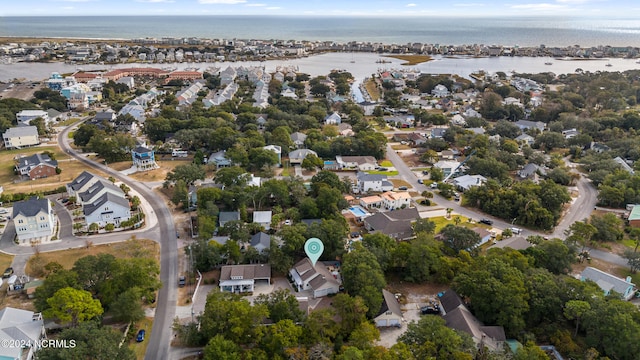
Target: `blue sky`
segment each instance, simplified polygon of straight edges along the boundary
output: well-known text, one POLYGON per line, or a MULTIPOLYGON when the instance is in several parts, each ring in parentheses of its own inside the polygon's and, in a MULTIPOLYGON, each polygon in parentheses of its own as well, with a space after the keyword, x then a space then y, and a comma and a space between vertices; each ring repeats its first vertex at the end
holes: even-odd
POLYGON ((318 16, 500 16, 603 16, 614 17, 634 16, 640 9, 640 2, 636 0, 455 0, 410 0, 406 1, 386 0, 3 0, 0 9, 0 16, 105 15, 295 15, 318 16))

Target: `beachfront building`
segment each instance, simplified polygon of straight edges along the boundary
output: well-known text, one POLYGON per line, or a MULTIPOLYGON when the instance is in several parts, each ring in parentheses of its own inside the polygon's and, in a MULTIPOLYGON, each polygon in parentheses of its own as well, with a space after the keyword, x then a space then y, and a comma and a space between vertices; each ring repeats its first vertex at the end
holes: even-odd
POLYGON ((155 161, 155 154, 154 150, 147 148, 143 146, 139 146, 131 151, 132 156, 133 166, 139 171, 146 171, 155 169, 159 167, 155 161))

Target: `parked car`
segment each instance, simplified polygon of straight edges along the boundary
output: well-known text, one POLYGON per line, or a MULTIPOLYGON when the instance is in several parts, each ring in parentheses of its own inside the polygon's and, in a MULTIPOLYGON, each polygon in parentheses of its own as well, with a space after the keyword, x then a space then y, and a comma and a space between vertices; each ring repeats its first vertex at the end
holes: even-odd
POLYGON ((516 227, 512 227, 510 228, 512 233, 516 235, 519 235, 522 231, 522 229, 516 227))
POLYGON ((403 191, 408 189, 408 187, 406 186, 402 186, 398 187, 398 189, 399 190, 403 191))
POLYGON ((2 278, 8 278, 12 276, 14 272, 14 271, 12 267, 8 267, 4 272, 2 278))
POLYGON ((433 189, 437 189, 438 187, 438 183, 434 182, 432 184, 431 182, 430 188, 433 189))
POLYGON ((428 305, 423 307, 420 309, 422 315, 439 315, 441 314, 440 309, 438 305, 432 305, 434 306, 428 305))
POLYGON ((8 213, 8 210, 3 208, 4 209, 0 209, 0 214, 4 214, 8 213))
POLYGON ((186 277, 184 276, 180 276, 179 279, 179 287, 184 287, 186 284, 186 277))
POLYGON ((484 218, 480 220, 480 223, 488 225, 493 225, 493 221, 485 218, 484 218))
POLYGON ((136 341, 139 342, 143 342, 145 338, 146 331, 144 329, 140 329, 137 334, 136 337, 136 341))
POLYGON ((423 184, 425 182, 421 179, 419 179, 417 180, 419 184, 423 184))

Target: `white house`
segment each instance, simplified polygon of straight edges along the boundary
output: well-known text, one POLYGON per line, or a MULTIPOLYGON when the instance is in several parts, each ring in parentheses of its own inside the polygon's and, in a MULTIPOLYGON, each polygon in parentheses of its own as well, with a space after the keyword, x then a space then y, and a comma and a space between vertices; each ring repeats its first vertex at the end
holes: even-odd
POLYGON ((282 150, 281 146, 277 145, 266 145, 268 146, 264 146, 263 149, 272 151, 277 154, 278 160, 278 165, 282 164, 281 163, 281 160, 282 150))
POLYGON ((299 291, 311 290, 314 298, 322 297, 331 294, 339 293, 341 283, 338 271, 335 269, 329 269, 324 263, 317 261, 314 267, 311 261, 306 257, 295 264, 289 273, 294 283, 294 287, 299 291))
POLYGON ((480 186, 488 180, 484 176, 480 175, 464 175, 453 179, 453 185, 461 191, 465 191, 471 188, 476 186, 480 186))
POLYGON ((431 92, 433 96, 438 97, 445 97, 449 95, 450 93, 446 86, 445 86, 441 84, 437 84, 431 92))
POLYGON ((387 180, 387 176, 378 174, 369 174, 362 172, 357 172, 357 187, 360 192, 374 191, 378 192, 389 191, 393 190, 393 184, 387 180))
POLYGON ((98 178, 98 180, 88 187, 86 191, 77 194, 77 202, 83 205, 88 204, 92 204, 100 197, 106 193, 110 193, 117 196, 121 197, 125 196, 124 192, 118 187, 109 181, 104 179, 98 178))
POLYGON ((438 162, 433 165, 433 166, 442 170, 445 177, 446 177, 455 171, 460 165, 460 163, 456 161, 438 161, 438 162))
POLYGON ((49 199, 42 199, 32 198, 32 199, 16 202, 13 206, 13 219, 18 239, 22 243, 27 241, 31 242, 36 241, 49 241, 54 234, 55 226, 55 217, 49 199))
POLYGON ((83 211, 87 225, 94 223, 98 224, 99 227, 103 227, 110 223, 119 226, 122 221, 130 220, 131 216, 129 201, 122 196, 118 196, 108 192, 105 193, 92 203, 83 205, 83 211))
POLYGON ((381 195, 383 205, 387 209, 399 209, 405 207, 409 207, 411 199, 410 193, 406 192, 386 192, 381 195))
POLYGON ((253 223, 256 223, 261 225, 265 230, 269 230, 270 228, 272 217, 272 211, 254 211, 253 216, 253 223))
POLYGON ((76 195, 85 191, 92 185, 97 182, 101 178, 89 172, 84 171, 79 175, 70 183, 66 185, 66 189, 69 196, 78 196, 76 195))
POLYGON ((29 125, 31 120, 38 118, 42 118, 45 124, 49 124, 49 116, 48 112, 40 110, 22 110, 16 114, 16 118, 19 125, 29 125))
POLYGON ((34 353, 40 349, 38 341, 46 339, 46 334, 44 326, 44 322, 41 314, 26 310, 18 309, 10 307, 6 307, 0 311, 0 341, 4 344, 25 344, 21 346, 4 346, 0 347, 0 359, 30 360, 34 359, 34 353))
POLYGON ((37 128, 34 126, 21 126, 7 129, 3 135, 4 144, 6 149, 19 149, 23 147, 27 147, 37 145, 40 143, 37 128))
POLYGON ((341 156, 336 156, 336 161, 341 169, 357 169, 361 171, 366 171, 375 170, 378 166, 377 162, 375 158, 371 156, 341 156))
POLYGON ((308 149, 299 149, 293 151, 289 153, 289 160, 290 164, 301 164, 304 159, 309 155, 313 155, 317 156, 317 154, 315 151, 308 149))
POLYGON ((341 124, 341 119, 340 115, 336 112, 334 112, 326 117, 325 117, 324 121, 326 125, 336 125, 341 124))
POLYGON ((237 265, 223 266, 221 269, 219 286, 221 292, 245 293, 254 291, 255 283, 258 280, 263 280, 270 284, 271 272, 271 266, 268 264, 250 264, 248 265, 237 265))
POLYGON ((394 294, 384 289, 382 290, 383 296, 383 300, 380 311, 379 311, 377 316, 373 319, 377 327, 391 327, 389 326, 400 327, 403 320, 403 316, 400 305, 394 294))

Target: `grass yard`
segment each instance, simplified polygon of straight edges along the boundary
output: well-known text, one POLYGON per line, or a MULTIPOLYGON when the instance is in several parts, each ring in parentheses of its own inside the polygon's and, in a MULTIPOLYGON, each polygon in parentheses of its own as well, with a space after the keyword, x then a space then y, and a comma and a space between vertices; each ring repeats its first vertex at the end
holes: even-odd
POLYGON ((144 359, 146 350, 150 339, 153 321, 153 318, 144 318, 131 327, 130 331, 134 333, 132 339, 129 345, 129 348, 134 351, 135 355, 138 360, 144 359), (136 342, 136 335, 140 329, 145 329, 145 338, 143 342, 136 342))
POLYGON ((381 160, 380 166, 383 167, 393 167, 394 165, 391 161, 387 160, 383 160, 382 162, 381 160))
MULTIPOLYGON (((30 192, 51 190, 69 183, 83 171, 87 169, 85 165, 67 155, 56 146, 47 146, 24 149, 20 149, 8 150, 0 152, 0 182, 3 186, 5 192, 16 193, 20 192, 25 193, 30 192), (34 180, 19 181, 19 177, 14 174, 15 158, 18 156, 28 156, 46 151, 51 151, 58 162, 58 167, 62 170, 61 174, 52 177, 34 180)), ((99 175, 105 175, 99 172, 95 173, 99 175)))
POLYGON ((407 145, 397 144, 398 145, 393 145, 391 146, 393 150, 406 150, 411 149, 411 147, 407 145))
POLYGON ((399 172, 395 170, 391 171, 383 171, 371 170, 369 171, 365 171, 369 174, 377 174, 391 176, 395 176, 399 175, 399 172))
POLYGON ((401 179, 389 179, 389 181, 393 183, 395 189, 401 186, 405 186, 408 188, 412 188, 411 184, 401 179))
POLYGON ((7 254, 3 253, 0 253, 0 271, 4 271, 7 267, 10 267, 13 261, 14 256, 12 255, 7 254))
MULTIPOLYGON (((80 248, 40 253, 31 257, 28 261, 24 272, 30 276, 37 277, 41 275, 44 266, 50 262, 58 262, 66 269, 71 269, 76 261, 85 256, 103 254, 110 254, 118 258, 126 258, 140 256, 152 256, 159 261, 159 246, 156 242, 146 239, 135 239, 120 243, 99 245, 80 248)), ((82 242, 82 240, 77 241, 82 242)))
POLYGON ((469 223, 469 218, 459 215, 452 215, 450 219, 446 217, 435 217, 428 219, 436 224, 435 233, 438 233, 442 229, 449 224, 455 225, 455 218, 458 217, 460 218, 460 222, 458 226, 462 226, 472 228, 480 225, 476 223, 469 223))
POLYGON ((365 89, 366 89, 370 96, 372 101, 377 102, 380 98, 380 92, 376 83, 375 80, 371 79, 365 84, 365 89))

